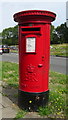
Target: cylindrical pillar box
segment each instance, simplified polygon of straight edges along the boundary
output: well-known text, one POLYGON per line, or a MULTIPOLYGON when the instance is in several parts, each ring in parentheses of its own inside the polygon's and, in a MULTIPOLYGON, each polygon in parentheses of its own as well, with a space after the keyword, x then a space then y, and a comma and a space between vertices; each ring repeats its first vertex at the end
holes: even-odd
POLYGON ((38 110, 36 109, 40 106, 44 106, 47 103, 48 99, 49 87, 48 89, 49 77, 49 68, 50 44, 50 26, 51 22, 55 20, 56 14, 49 11, 37 10, 27 10, 29 11, 24 11, 14 14, 14 19, 17 23, 18 21, 19 29, 19 88, 18 103, 21 108, 24 108, 30 110, 38 110))

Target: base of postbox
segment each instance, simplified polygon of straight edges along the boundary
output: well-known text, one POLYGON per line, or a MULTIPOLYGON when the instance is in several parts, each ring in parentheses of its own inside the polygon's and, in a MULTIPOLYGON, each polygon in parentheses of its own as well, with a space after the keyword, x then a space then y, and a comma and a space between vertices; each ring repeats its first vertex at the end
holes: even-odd
POLYGON ((21 91, 19 89, 18 96, 18 106, 22 109, 24 109, 30 111, 37 111, 40 106, 45 107, 45 106, 48 102, 49 94, 49 90, 45 92, 37 93, 32 93, 21 91))

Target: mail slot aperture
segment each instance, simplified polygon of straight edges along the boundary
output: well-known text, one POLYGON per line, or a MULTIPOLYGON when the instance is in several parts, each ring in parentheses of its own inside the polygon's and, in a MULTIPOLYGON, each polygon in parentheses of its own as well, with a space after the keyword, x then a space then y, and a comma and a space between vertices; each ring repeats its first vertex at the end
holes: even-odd
POLYGON ((33 27, 34 26, 30 27, 31 26, 27 27, 29 26, 25 27, 21 27, 21 33, 25 34, 32 33, 37 34, 41 34, 41 27, 35 27, 37 26, 33 27))
POLYGON ((39 31, 40 31, 40 28, 22 28, 22 31, 36 31, 34 32, 39 31))

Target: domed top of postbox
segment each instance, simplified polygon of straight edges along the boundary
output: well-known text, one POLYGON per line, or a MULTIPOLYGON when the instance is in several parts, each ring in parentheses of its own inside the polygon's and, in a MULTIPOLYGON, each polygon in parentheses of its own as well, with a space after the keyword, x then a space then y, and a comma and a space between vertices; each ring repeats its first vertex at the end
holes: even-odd
POLYGON ((25 11, 22 11, 15 14, 14 14, 13 18, 14 16, 14 21, 18 22, 19 24, 22 23, 26 23, 30 22, 31 23, 36 22, 34 23, 39 22, 37 23, 43 22, 41 23, 51 22, 55 20, 56 14, 52 12, 43 10, 29 10, 25 11))

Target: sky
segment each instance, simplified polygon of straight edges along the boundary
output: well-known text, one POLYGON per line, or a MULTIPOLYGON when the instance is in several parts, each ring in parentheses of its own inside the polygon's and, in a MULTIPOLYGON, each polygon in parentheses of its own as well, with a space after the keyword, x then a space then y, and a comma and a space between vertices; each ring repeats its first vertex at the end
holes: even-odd
POLYGON ((56 13, 56 20, 51 23, 56 27, 60 25, 66 21, 66 1, 68 0, 57 0, 57 2, 54 1, 56 0, 32 0, 34 1, 28 0, 1 0, 0 5, 0 9, 1 13, 0 14, 0 32, 2 32, 2 30, 6 28, 13 27, 18 24, 18 23, 14 21, 13 16, 15 13, 26 10, 45 10, 50 11, 56 13))

